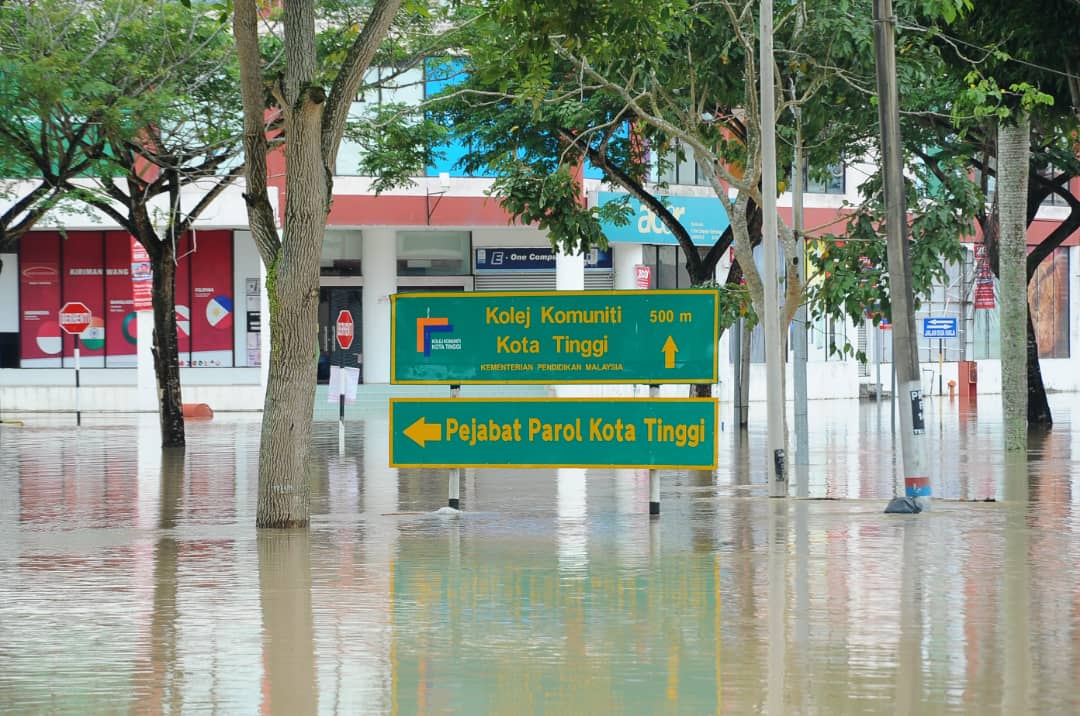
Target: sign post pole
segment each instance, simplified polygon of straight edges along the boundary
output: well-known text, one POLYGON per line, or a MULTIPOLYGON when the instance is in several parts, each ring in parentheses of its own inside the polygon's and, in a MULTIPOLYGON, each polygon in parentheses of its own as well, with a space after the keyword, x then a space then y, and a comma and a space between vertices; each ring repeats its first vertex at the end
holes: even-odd
POLYGON ((89 308, 82 302, 74 301, 63 304, 58 314, 58 321, 61 329, 67 333, 74 336, 74 345, 75 393, 74 397, 77 425, 81 425, 81 413, 79 397, 80 377, 80 336, 90 325, 93 317, 89 308))
MULTIPOLYGON (((459 467, 457 468, 451 468, 448 472, 448 506, 453 509, 460 509, 460 486, 464 473, 464 468, 459 467)), ((451 398, 458 398, 460 394, 460 385, 450 385, 451 398)))
POLYGON ((75 334, 74 339, 74 358, 75 380, 75 403, 77 426, 81 426, 80 393, 80 334, 75 334))
POLYGON ((943 368, 943 339, 939 338, 939 368, 938 372, 939 380, 939 395, 943 395, 943 378, 942 374, 943 368))
MULTIPOLYGON (((649 516, 660 515, 660 488, 658 472, 655 468, 649 468, 649 516)), ((649 385, 649 398, 655 398, 659 397, 660 387, 656 384, 649 385)))
POLYGON ((335 333, 340 352, 340 356, 337 387, 339 394, 339 454, 344 454, 344 444, 345 428, 344 430, 346 381, 345 374, 345 353, 352 344, 354 335, 354 324, 350 311, 342 309, 339 313, 335 325, 335 333))

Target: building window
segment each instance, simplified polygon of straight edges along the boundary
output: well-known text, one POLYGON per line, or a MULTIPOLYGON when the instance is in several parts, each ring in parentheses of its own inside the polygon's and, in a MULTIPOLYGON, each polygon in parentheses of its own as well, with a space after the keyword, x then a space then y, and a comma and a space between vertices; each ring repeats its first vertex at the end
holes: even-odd
POLYGON ((397 276, 454 276, 469 275, 471 267, 471 232, 455 231, 419 231, 417 232, 398 232, 396 237, 397 249, 397 276))
POLYGON ((361 266, 362 252, 362 232, 358 230, 338 230, 326 229, 320 261, 320 275, 325 276, 362 276, 361 266))
MULTIPOLYGON (((348 120, 351 125, 360 125, 371 120, 380 107, 387 105, 419 106, 424 97, 424 76, 421 68, 400 69, 393 67, 370 67, 365 76, 362 92, 350 107, 348 120)), ((348 126, 338 152, 335 171, 337 176, 360 176, 360 165, 366 151, 362 138, 363 133, 348 126)), ((417 166, 417 174, 422 173, 422 168, 417 166)))
POLYGON ((806 193, 837 194, 842 195, 846 193, 845 176, 845 164, 830 164, 826 169, 824 175, 819 174, 811 175, 808 168, 804 168, 803 176, 806 193))
MULTIPOLYGON (((1061 207, 1068 206, 1066 200, 1056 193, 1052 193, 1041 202, 1040 206, 1044 207, 1061 206, 1061 207)), ((1038 169, 1038 174, 1045 179, 1051 181, 1062 172, 1052 165, 1038 169)), ((1064 188, 1070 188, 1067 181, 1064 188)))
MULTIPOLYGON (((651 267, 653 279, 651 288, 660 289, 687 289, 693 286, 685 265, 685 260, 682 254, 681 247, 666 245, 646 245, 642 247, 644 265, 651 267)), ((703 257, 708 253, 709 247, 697 247, 700 256, 703 257)))
POLYGON ((690 147, 682 147, 676 139, 671 148, 660 157, 655 158, 658 171, 658 180, 669 185, 684 185, 709 186, 708 180, 696 163, 693 151, 690 147))

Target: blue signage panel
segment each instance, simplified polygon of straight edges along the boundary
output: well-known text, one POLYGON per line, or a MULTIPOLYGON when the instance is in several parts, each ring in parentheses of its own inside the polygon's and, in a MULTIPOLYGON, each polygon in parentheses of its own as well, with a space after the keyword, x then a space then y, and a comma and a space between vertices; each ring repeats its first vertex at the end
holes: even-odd
MULTIPOLYGON (((556 266, 556 254, 551 247, 529 248, 483 247, 475 249, 475 268, 477 272, 515 272, 538 271, 554 271, 556 266)), ((594 248, 585 257, 585 270, 610 270, 612 266, 611 251, 594 248)))
MULTIPOLYGON (((675 196, 664 196, 660 198, 688 232, 694 244, 700 246, 713 246, 730 224, 725 208, 719 198, 675 196)), ((629 223, 623 227, 604 222, 601 227, 610 242, 620 242, 669 245, 677 244, 675 237, 656 215, 632 197, 628 202, 632 211, 629 223)), ((598 202, 601 206, 610 202, 623 200, 627 196, 621 193, 599 192, 598 202)))
POLYGON ((927 317, 923 319, 923 337, 928 338, 952 338, 957 337, 957 317, 927 317))

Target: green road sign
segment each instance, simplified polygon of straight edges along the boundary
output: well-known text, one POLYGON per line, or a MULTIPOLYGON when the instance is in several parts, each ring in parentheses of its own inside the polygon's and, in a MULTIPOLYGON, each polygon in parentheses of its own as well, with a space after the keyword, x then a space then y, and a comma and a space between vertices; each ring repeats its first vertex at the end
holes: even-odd
POLYGON ((617 467, 715 469, 717 461, 717 401, 713 398, 628 398, 624 399, 582 398, 506 398, 390 399, 390 466, 401 467, 617 467))
POLYGON ((599 291, 412 293, 392 295, 392 383, 455 384, 650 383, 713 383, 717 382, 718 292, 714 290, 644 290, 640 291, 599 291))

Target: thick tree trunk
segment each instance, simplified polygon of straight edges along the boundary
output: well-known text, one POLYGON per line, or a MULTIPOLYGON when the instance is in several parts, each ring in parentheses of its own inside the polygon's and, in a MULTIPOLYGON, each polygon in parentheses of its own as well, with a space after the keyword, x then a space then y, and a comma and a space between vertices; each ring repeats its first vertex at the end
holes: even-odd
POLYGON ((1027 369, 1028 311, 1026 269, 1026 210, 1030 132, 1030 120, 1025 113, 1013 124, 1000 123, 998 133, 998 161, 999 261, 1001 304, 1001 358, 1002 400, 1005 450, 1010 451, 1025 451, 1027 446, 1028 383, 1027 369))
POLYGON ((284 9, 285 74, 274 88, 275 101, 284 118, 286 174, 283 238, 278 242, 266 187, 264 90, 258 40, 259 9, 253 0, 237 0, 234 4, 234 23, 243 92, 248 213, 256 243, 267 269, 267 290, 270 301, 271 351, 260 448, 259 489, 256 522, 258 527, 307 527, 309 519, 309 452, 315 388, 319 262, 332 190, 332 169, 351 105, 377 47, 386 34, 402 0, 376 0, 367 21, 341 65, 328 96, 317 84, 317 62, 314 4, 309 0, 285 0, 284 9))
POLYGON ((277 264, 268 271, 267 286, 271 303, 271 352, 261 440, 257 521, 258 527, 302 527, 308 525, 310 488, 308 459, 316 380, 319 262, 329 204, 329 187, 319 143, 323 94, 316 89, 307 89, 290 115, 286 126, 290 139, 286 147, 286 189, 288 200, 282 245, 277 264))
POLYGON ((178 353, 178 342, 175 304, 175 272, 176 268, 173 244, 168 241, 159 241, 154 250, 147 249, 152 259, 153 275, 152 291, 154 324, 154 338, 152 349, 156 380, 162 443, 162 447, 183 447, 186 443, 178 353))

